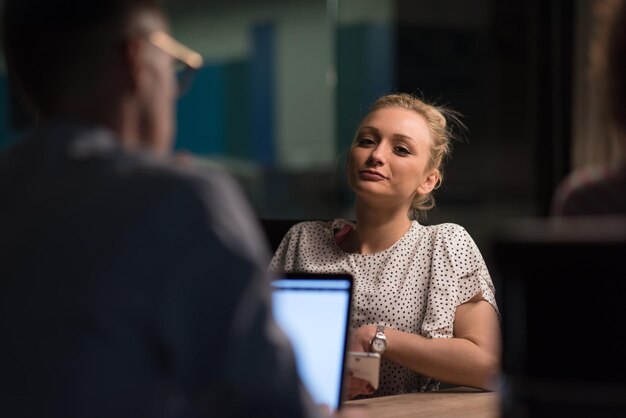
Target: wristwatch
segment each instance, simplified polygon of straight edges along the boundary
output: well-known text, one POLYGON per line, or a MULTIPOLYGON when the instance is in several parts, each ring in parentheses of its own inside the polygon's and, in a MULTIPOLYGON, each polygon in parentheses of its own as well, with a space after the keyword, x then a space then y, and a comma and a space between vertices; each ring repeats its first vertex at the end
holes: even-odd
POLYGON ((387 343, 386 337, 384 331, 385 326, 381 325, 377 325, 376 332, 374 337, 370 343, 371 351, 378 354, 382 355, 386 349, 387 343))

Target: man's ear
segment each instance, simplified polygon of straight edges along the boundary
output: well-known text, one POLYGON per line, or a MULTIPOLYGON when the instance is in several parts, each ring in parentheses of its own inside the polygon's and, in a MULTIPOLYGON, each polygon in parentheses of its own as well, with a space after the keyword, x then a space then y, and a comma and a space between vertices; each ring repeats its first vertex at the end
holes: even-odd
POLYGON ((145 72, 145 42, 141 37, 136 36, 134 37, 130 37, 123 42, 121 50, 122 58, 122 64, 124 68, 124 73, 128 81, 131 90, 134 92, 138 90, 144 76, 145 72))
POLYGON ((422 184, 417 187, 417 193, 421 195, 425 195, 429 193, 438 185, 440 177, 440 173, 437 169, 433 169, 427 176, 425 180, 422 184))

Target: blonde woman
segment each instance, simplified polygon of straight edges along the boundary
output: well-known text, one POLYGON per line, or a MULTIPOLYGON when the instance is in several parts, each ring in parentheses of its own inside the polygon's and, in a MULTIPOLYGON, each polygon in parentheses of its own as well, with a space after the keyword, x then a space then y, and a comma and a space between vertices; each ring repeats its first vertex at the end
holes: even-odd
POLYGON ((333 221, 297 223, 286 233, 271 262, 272 271, 347 272, 355 277, 355 291, 352 318, 351 349, 357 351, 375 351, 382 355, 380 387, 375 391, 363 381, 352 379, 349 396, 379 396, 418 391, 437 390, 440 382, 489 390, 494 389, 499 375, 500 353, 500 324, 493 283, 480 251, 464 227, 450 223, 427 226, 420 224, 420 217, 434 206, 433 191, 442 182, 442 163, 450 152, 451 124, 445 118, 456 120, 453 113, 429 104, 409 94, 392 94, 378 98, 358 127, 348 158, 347 173, 350 186, 356 195, 355 223, 340 218, 333 221))

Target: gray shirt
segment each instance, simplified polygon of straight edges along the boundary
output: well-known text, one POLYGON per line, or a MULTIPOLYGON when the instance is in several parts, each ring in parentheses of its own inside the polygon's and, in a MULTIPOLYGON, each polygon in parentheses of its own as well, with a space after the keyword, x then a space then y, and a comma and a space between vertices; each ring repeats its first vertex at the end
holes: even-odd
POLYGON ((0 404, 4 415, 15 417, 171 417, 175 416, 294 417, 311 415, 310 400, 298 380, 291 346, 272 320, 267 266, 269 253, 255 217, 234 180, 219 170, 177 165, 146 152, 126 152, 109 130, 72 121, 61 121, 31 131, 0 155, 0 336, 0 404))

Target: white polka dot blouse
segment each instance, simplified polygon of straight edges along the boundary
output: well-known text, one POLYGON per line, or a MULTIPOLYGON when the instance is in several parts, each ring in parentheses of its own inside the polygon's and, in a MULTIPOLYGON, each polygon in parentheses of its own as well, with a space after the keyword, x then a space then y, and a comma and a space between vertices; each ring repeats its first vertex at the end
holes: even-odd
MULTIPOLYGON (((336 242, 335 235, 348 225, 354 229, 354 225, 343 218, 332 221, 309 221, 296 224, 287 232, 270 263, 270 271, 303 272, 346 272, 353 275, 355 282, 351 322, 352 330, 367 324, 381 324, 397 330, 418 334, 428 338, 451 338, 453 334, 453 324, 456 307, 481 292, 484 298, 498 310, 495 298, 495 291, 489 272, 481 254, 474 241, 463 227, 450 223, 428 226, 421 225, 414 220, 409 230, 391 247, 381 252, 372 254, 345 253, 336 242)), ((439 382, 383 359, 381 366, 380 386, 373 396, 437 390, 439 382)))

